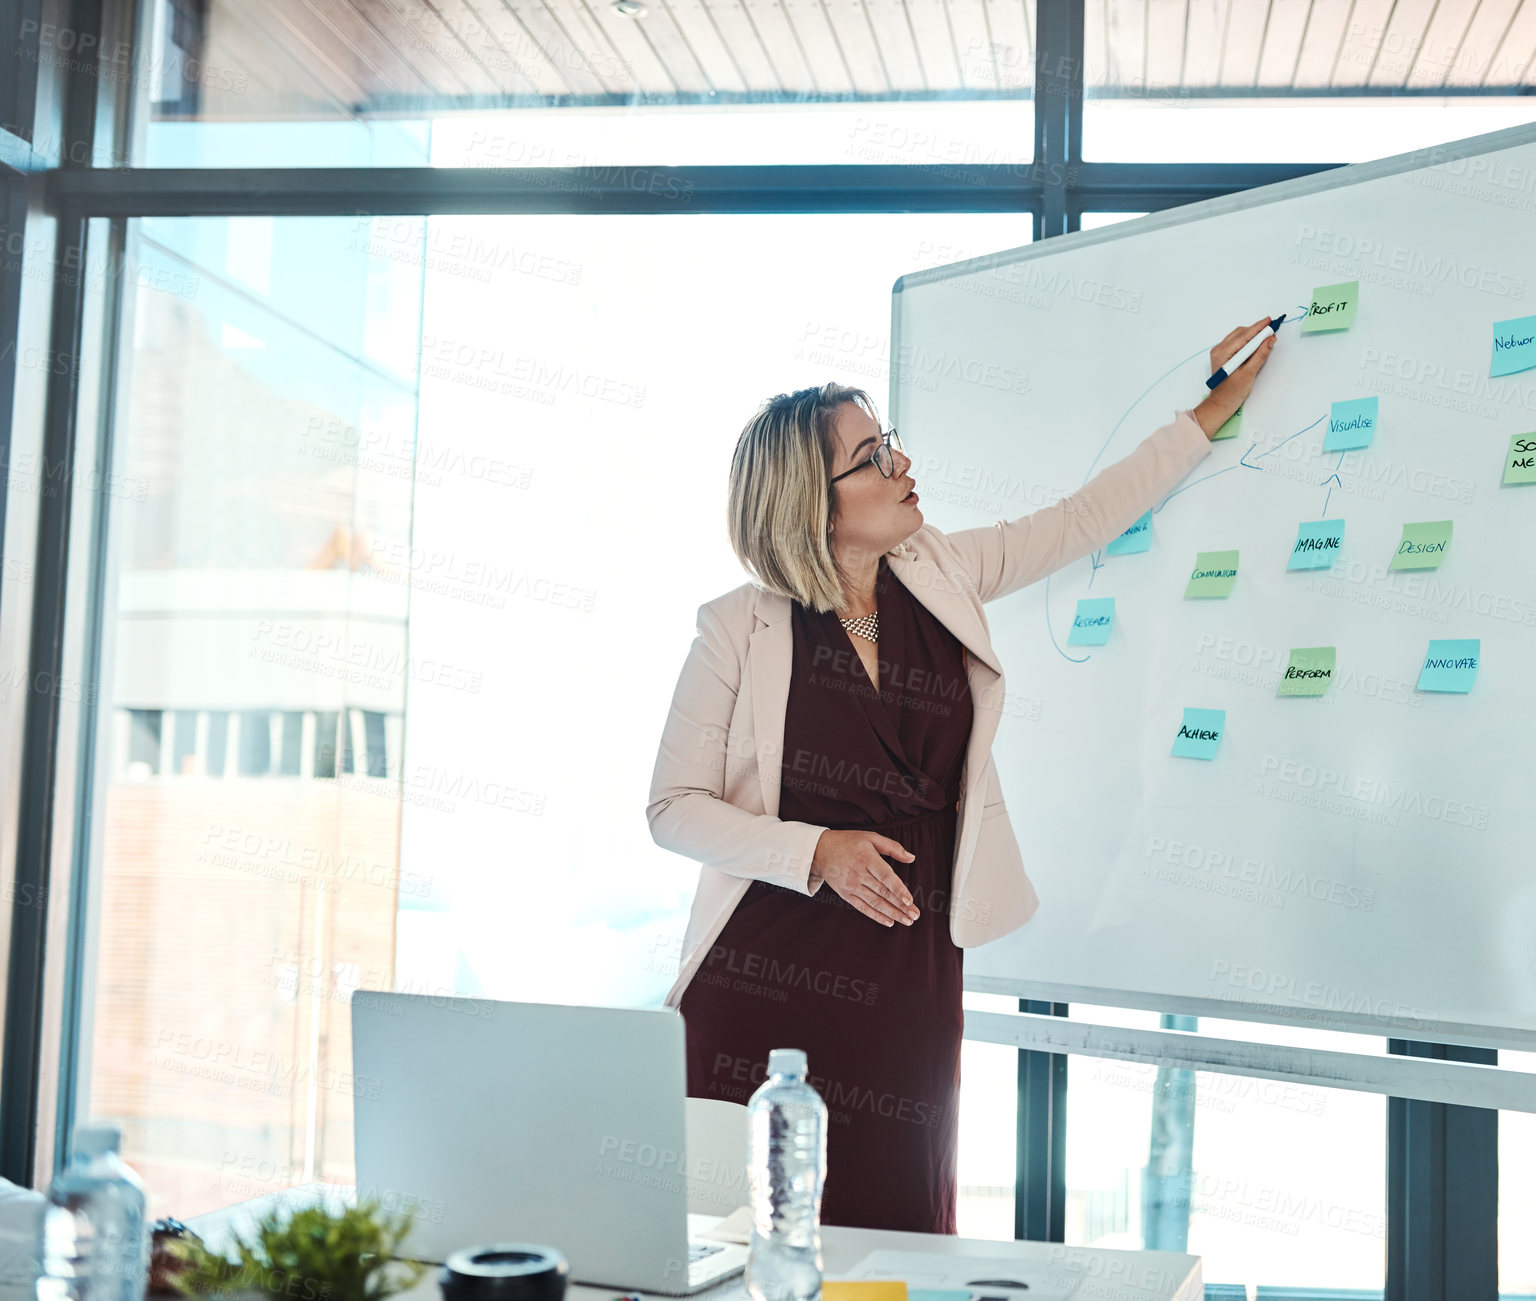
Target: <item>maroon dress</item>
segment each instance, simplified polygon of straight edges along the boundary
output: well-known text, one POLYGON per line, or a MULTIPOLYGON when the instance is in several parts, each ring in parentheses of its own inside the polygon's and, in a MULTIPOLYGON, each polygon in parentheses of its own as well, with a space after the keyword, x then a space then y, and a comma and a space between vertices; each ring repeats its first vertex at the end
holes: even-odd
POLYGON ((839 829, 871 829, 893 838, 916 856, 912 862, 883 857, 907 887, 920 914, 913 924, 883 925, 854 908, 825 883, 810 897, 776 884, 754 879, 681 997, 679 1009, 685 1020, 688 1095, 746 1102, 763 1080, 770 1048, 797 1047, 806 1050, 809 1078, 829 1107, 822 1224, 955 1234, 957 1118, 962 1032, 962 952, 951 940, 948 918, 961 767, 973 720, 962 644, 893 576, 882 556, 876 582, 879 696, 837 615, 793 603, 793 664, 786 709, 779 817, 839 829))

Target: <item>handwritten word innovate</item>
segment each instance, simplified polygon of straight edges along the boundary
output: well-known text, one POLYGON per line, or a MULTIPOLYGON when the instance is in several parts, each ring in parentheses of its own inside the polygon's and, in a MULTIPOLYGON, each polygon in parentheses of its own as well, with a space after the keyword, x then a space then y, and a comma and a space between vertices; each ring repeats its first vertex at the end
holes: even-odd
POLYGON ((1427 657, 1424 667, 1437 670, 1475 670, 1478 666, 1478 655, 1453 657, 1427 657))
POLYGON ((1429 642, 1426 656, 1417 686, 1420 691, 1466 693, 1472 690, 1477 674, 1481 652, 1480 638, 1463 639, 1434 639, 1429 642))

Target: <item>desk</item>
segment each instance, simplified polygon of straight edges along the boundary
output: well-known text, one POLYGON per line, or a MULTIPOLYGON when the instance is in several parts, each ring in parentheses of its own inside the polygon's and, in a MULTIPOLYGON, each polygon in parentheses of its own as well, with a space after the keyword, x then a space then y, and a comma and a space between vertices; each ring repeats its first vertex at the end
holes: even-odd
MULTIPOLYGON (((947 1257, 1002 1258, 1049 1268, 1054 1276, 1076 1280, 1073 1301, 1204 1301, 1201 1258, 1172 1252, 1104 1250, 1038 1242, 970 1239, 955 1236, 822 1226, 824 1276, 831 1279, 846 1274, 872 1251, 881 1249, 925 1253, 947 1257)), ((214 1249, 229 1230, 246 1228, 269 1209, 277 1205, 304 1206, 319 1200, 343 1205, 350 1200, 352 1190, 337 1185, 307 1184, 189 1219, 188 1225, 214 1249)), ((397 1295, 396 1301, 441 1301, 435 1265, 412 1290, 397 1295)), ((739 1301, 745 1294, 740 1275, 694 1296, 693 1301, 739 1301)), ((616 1289, 571 1284, 567 1291, 568 1301, 611 1301, 616 1289)))

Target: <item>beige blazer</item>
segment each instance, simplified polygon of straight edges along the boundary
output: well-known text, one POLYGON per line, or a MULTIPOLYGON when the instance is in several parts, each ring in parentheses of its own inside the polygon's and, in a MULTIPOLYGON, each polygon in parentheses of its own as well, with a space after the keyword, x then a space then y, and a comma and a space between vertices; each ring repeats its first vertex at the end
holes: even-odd
MULTIPOLYGON (((786 705, 792 666, 791 600, 748 582, 698 608, 697 633, 683 664, 662 734, 645 811, 654 843, 701 863, 697 888, 681 949, 679 973, 664 1002, 673 1009, 754 878, 813 896, 824 882, 809 870, 823 827, 778 817, 786 705)), ((990 749, 1006 702, 1003 668, 992 647, 983 604, 1016 591, 1113 540, 1176 485, 1212 448, 1191 410, 1182 410, 1126 456, 1050 507, 990 526, 944 533, 926 523, 888 554, 889 570, 964 644, 974 717, 963 766, 949 916, 954 944, 968 948, 1003 936, 1027 922, 1039 906, 1006 811, 990 749)))

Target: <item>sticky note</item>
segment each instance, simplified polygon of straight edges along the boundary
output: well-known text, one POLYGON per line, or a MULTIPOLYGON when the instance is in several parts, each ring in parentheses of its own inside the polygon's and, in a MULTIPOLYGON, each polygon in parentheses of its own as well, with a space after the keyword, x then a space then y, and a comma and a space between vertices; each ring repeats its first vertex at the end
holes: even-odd
POLYGON ((821 1301, 910 1301, 906 1280, 824 1280, 821 1285, 821 1301))
POLYGON ((1536 315, 1495 322, 1493 329, 1493 349, 1490 376, 1500 376, 1521 372, 1536 366, 1536 315))
POLYGON ((1332 647, 1292 648, 1287 668, 1282 675, 1277 696, 1322 696, 1331 682, 1336 663, 1336 648, 1332 647))
POLYGON ((1106 549, 1108 555, 1120 555, 1146 552, 1150 547, 1152 538, 1151 527, 1151 514, 1150 509, 1123 533, 1109 543, 1106 549))
POLYGON ((1428 522, 1405 523, 1400 543, 1389 565, 1389 570, 1429 569, 1439 567, 1448 548, 1452 533, 1453 522, 1449 520, 1428 522))
POLYGON ((1176 735, 1171 753, 1175 756, 1195 758, 1208 760, 1214 758, 1224 728, 1225 710, 1186 707, 1183 711, 1183 719, 1176 735))
POLYGON ((1208 598, 1224 598, 1228 596, 1235 581, 1239 552, 1235 550, 1198 553, 1195 565, 1185 592, 1185 597, 1208 598))
POLYGON ((1297 537, 1287 566, 1288 570, 1330 569, 1341 552, 1345 523, 1342 518, 1299 523, 1297 537))
POLYGON ((1417 686, 1420 691, 1452 692, 1463 693, 1471 691, 1480 659, 1480 639, 1449 639, 1445 640, 1431 640, 1417 686))
POLYGON ((1236 411, 1223 423, 1212 437, 1211 441, 1217 441, 1237 436, 1241 429, 1242 421, 1243 406, 1240 404, 1236 411))
POLYGON ((1332 403, 1328 429, 1323 446, 1325 452, 1348 450, 1367 447, 1371 442, 1377 425, 1379 397, 1373 396, 1332 403))
POLYGON ((1502 481, 1506 484, 1536 483, 1536 432, 1512 435, 1502 481))
POLYGON ((1308 312, 1303 320, 1301 332, 1307 333, 1345 330, 1352 324, 1357 306, 1359 281, 1352 281, 1319 287, 1314 290, 1308 312))
POLYGON ((1107 642, 1113 621, 1115 602, 1113 597, 1079 599, 1068 641, 1068 645, 1103 645, 1107 642))

